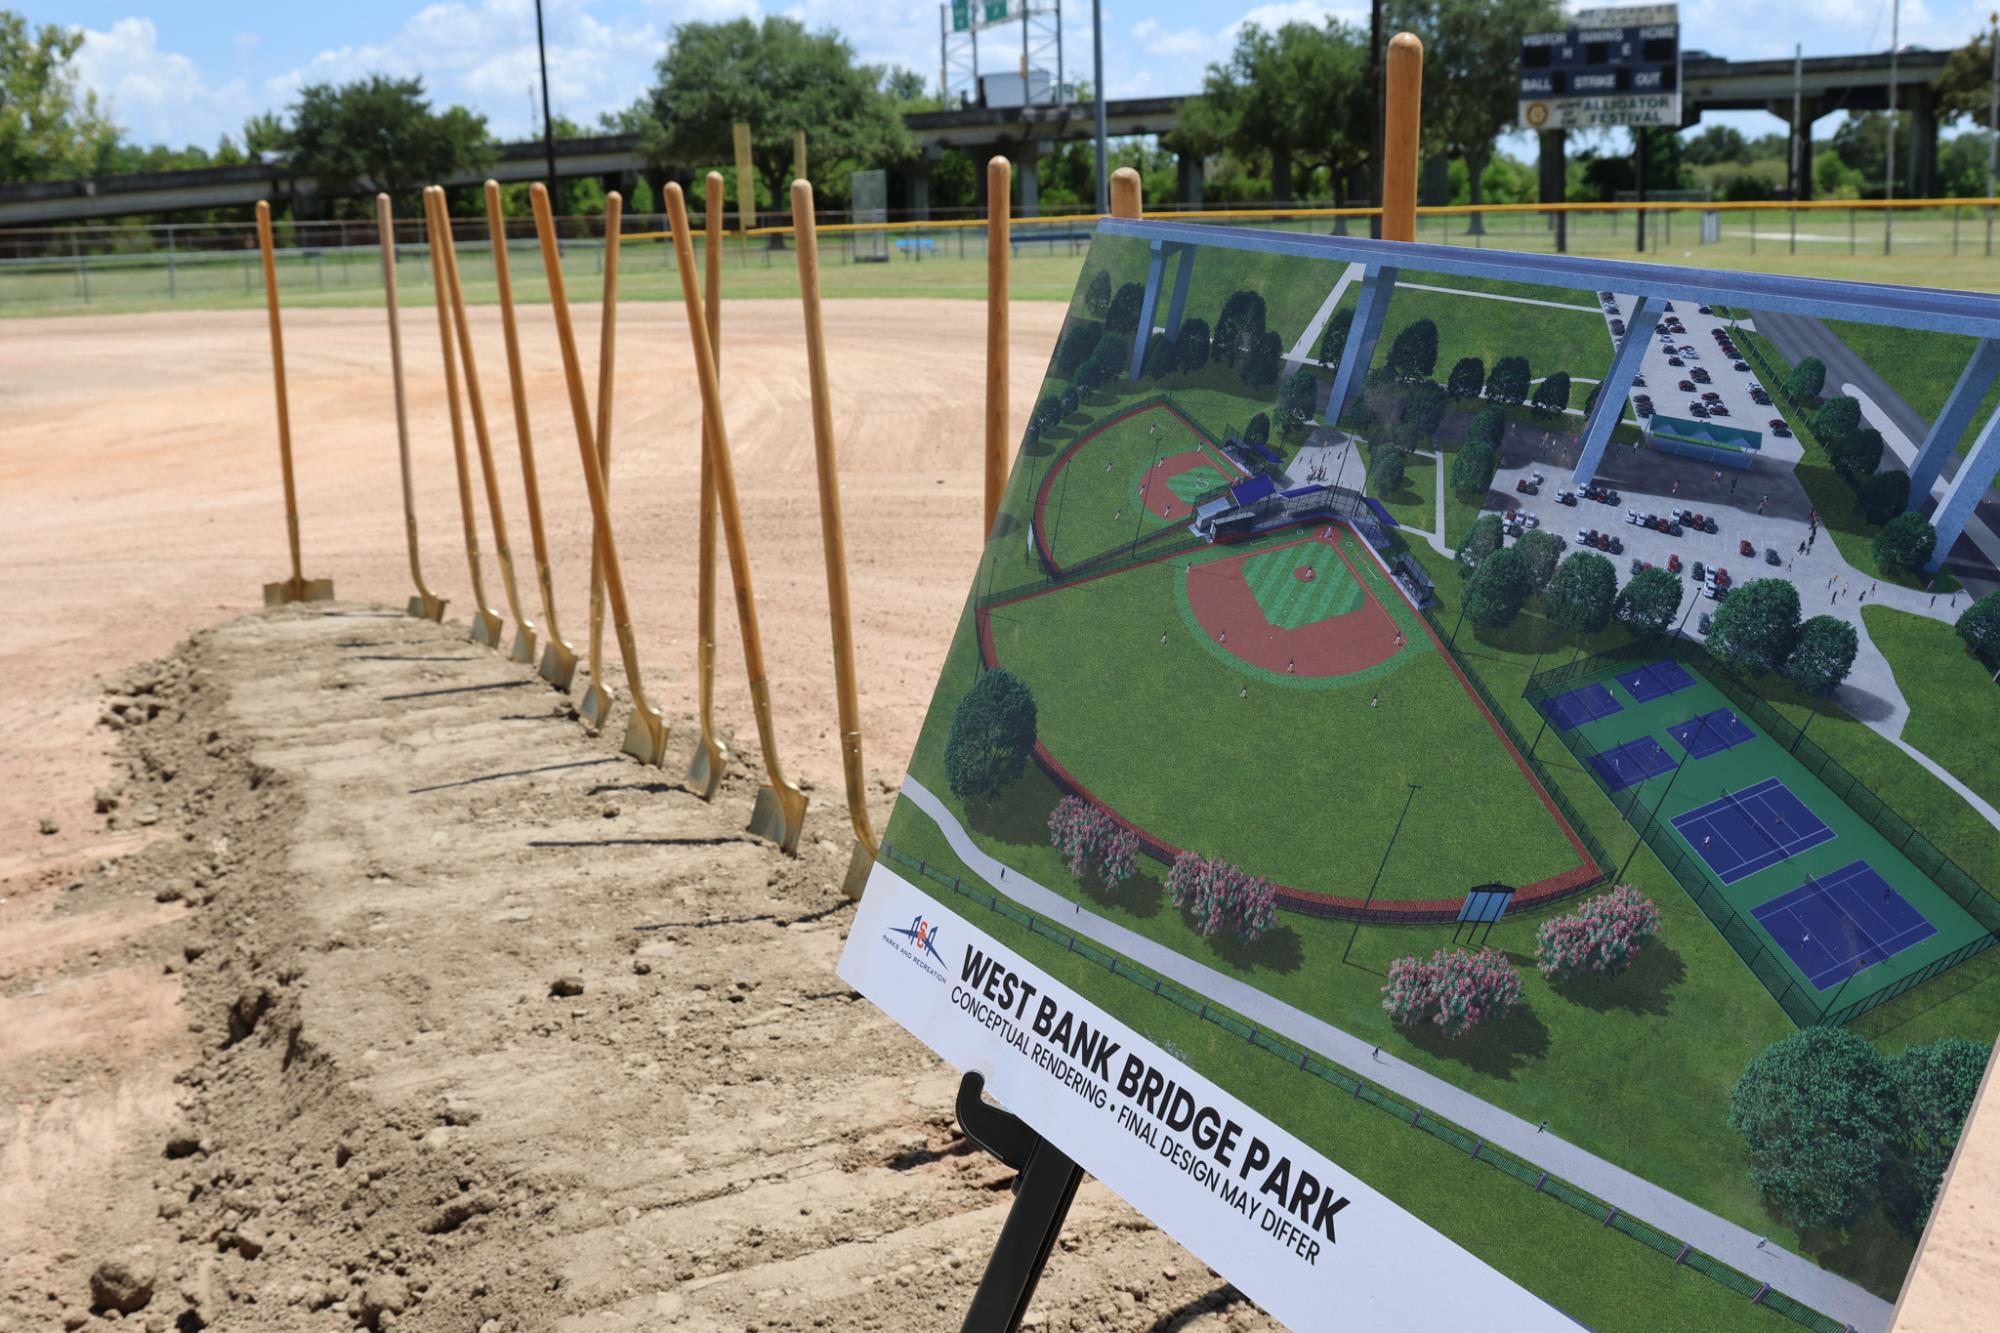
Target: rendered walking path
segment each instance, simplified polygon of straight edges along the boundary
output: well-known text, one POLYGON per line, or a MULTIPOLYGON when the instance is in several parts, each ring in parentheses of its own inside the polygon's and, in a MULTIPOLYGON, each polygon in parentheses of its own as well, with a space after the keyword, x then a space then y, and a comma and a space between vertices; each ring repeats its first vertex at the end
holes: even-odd
POLYGON ((993 889, 1054 920, 1068 922, 1092 939, 1192 991, 1215 1000, 1265 1027, 1334 1061, 1531 1164, 1576 1185, 1709 1254, 1864 1333, 1882 1333, 1890 1323, 1892 1304, 1808 1260, 1761 1241, 1756 1235, 1455 1086, 1386 1054, 1374 1056, 1374 1046, 1114 922, 1108 921, 1006 866, 979 847, 943 802, 912 776, 905 776, 901 792, 937 824, 954 853, 993 889), (1008 871, 1004 891, 998 888, 1002 870, 1008 871))

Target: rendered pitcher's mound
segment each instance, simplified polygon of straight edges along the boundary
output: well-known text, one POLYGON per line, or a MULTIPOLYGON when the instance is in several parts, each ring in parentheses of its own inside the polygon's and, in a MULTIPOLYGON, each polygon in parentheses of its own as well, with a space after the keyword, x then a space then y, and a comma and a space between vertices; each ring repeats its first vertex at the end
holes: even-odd
POLYGON ((1386 609, 1369 594, 1337 543, 1314 535, 1275 549, 1192 565, 1186 575, 1186 594, 1196 622, 1213 643, 1235 658, 1261 670, 1307 678, 1334 678, 1356 674, 1385 663, 1405 647, 1401 631, 1386 609))

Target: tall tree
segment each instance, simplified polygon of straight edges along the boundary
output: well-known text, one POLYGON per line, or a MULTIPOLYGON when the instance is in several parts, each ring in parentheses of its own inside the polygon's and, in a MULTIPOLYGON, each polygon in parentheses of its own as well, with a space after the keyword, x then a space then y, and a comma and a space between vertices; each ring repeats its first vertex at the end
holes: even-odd
POLYGON ((656 165, 679 168, 728 160, 732 153, 732 124, 741 121, 751 125, 751 160, 772 201, 788 198, 795 132, 806 131, 817 173, 840 178, 847 168, 886 166, 906 159, 915 149, 879 67, 858 63, 852 46, 835 31, 813 33, 795 18, 768 16, 759 21, 743 18, 721 23, 690 22, 675 26, 669 47, 656 66, 656 81, 646 100, 651 122, 645 133, 645 152, 656 165))
POLYGON ((1288 23, 1272 31, 1253 23, 1244 25, 1228 58, 1208 66, 1201 96, 1193 100, 1192 123, 1170 146, 1181 151, 1226 145, 1242 158, 1269 160, 1273 198, 1282 202, 1291 199, 1295 156, 1311 153, 1307 163, 1326 167, 1338 199, 1344 198, 1344 184, 1367 158, 1369 137, 1366 41, 1358 31, 1330 18, 1324 24, 1288 23))
POLYGON ((1531 574, 1527 559, 1517 547, 1502 547, 1483 560, 1467 586, 1464 596, 1464 615, 1476 626, 1489 629, 1503 628, 1513 622, 1530 590, 1531 574))
MULTIPOLYGON (((1393 0, 1384 16, 1391 30, 1413 30, 1424 42, 1422 134, 1427 151, 1440 151, 1465 161, 1471 202, 1475 207, 1483 201, 1482 179, 1498 134, 1514 128, 1518 114, 1519 41, 1523 33, 1544 32, 1562 28, 1560 7, 1552 0, 1393 0)), ((1471 217, 1469 231, 1476 234, 1484 230, 1478 214, 1471 217)))
POLYGON ((1715 611, 1708 643, 1711 652, 1737 673, 1759 676, 1781 668, 1789 658, 1800 634, 1800 597, 1794 584, 1780 577, 1750 580, 1736 587, 1715 611))
POLYGON ((1832 615, 1819 615, 1805 621, 1800 628, 1795 644, 1784 666, 1785 675, 1804 693, 1816 699, 1829 698, 1844 681, 1851 670, 1858 651, 1858 634, 1851 622, 1832 615))
POLYGON ((24 16, 0 9, 0 183, 64 179, 95 171, 99 157, 117 142, 118 131, 90 91, 79 89, 73 60, 84 39, 83 30, 47 23, 32 32, 24 16))
POLYGON ((1889 1061, 1890 1072, 1902 1093, 1904 1113, 1898 1141, 1899 1179, 1886 1201, 1891 1219, 1912 1239, 1920 1236, 1971 1109, 1993 1048, 1961 1038, 1946 1038, 1909 1047, 1889 1061))
MULTIPOLYGON (((435 112, 426 98, 421 77, 401 79, 374 74, 343 85, 317 83, 300 89, 284 144, 292 169, 348 194, 371 188, 389 193, 399 205, 414 208, 419 190, 447 175, 484 164, 491 156, 484 117, 458 106, 435 112)), ((353 207, 372 216, 372 206, 356 200, 353 207)))
POLYGON ((1550 621, 1556 626, 1581 638, 1601 632, 1609 623, 1618 592, 1615 568, 1605 556, 1587 551, 1577 551, 1566 557, 1557 568, 1546 589, 1545 602, 1550 621))
POLYGON ((1849 1226, 1868 1214, 1889 1163, 1901 1113, 1901 1093, 1886 1061, 1868 1041, 1838 1027, 1814 1025, 1772 1044, 1751 1062, 1732 1092, 1727 1122, 1744 1140, 1751 1162, 1750 1179, 1766 1202, 1795 1226, 1849 1226))

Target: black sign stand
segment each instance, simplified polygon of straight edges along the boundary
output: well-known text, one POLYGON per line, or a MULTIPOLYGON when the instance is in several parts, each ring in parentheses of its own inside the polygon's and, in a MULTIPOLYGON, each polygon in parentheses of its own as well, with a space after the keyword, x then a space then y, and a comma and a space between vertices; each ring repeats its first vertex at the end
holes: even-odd
POLYGON ((983 1099, 984 1076, 974 1070, 963 1075, 956 1101, 957 1120, 969 1139, 1018 1173, 1014 1186, 1015 1198, 962 1326, 962 1333, 1017 1333, 1084 1174, 1082 1168, 1017 1117, 983 1099))

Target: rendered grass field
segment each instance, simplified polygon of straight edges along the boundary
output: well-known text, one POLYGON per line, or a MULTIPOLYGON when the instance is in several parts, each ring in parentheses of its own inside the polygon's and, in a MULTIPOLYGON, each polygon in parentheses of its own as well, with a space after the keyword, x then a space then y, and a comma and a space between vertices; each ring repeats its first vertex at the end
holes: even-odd
MULTIPOLYGON (((1893 387, 1908 405, 1930 422, 1936 419, 1972 352, 1976 340, 1966 337, 1828 319, 1825 325, 1893 387)), ((1990 386, 1954 449, 1961 454, 1969 447, 1980 424, 1987 420, 2000 400, 2000 383, 1990 386)), ((1842 390, 1832 382, 1824 392, 1829 396, 1842 390)))
MULTIPOLYGON (((1457 360, 1468 355, 1480 358, 1489 373, 1500 358, 1512 355, 1526 356, 1535 379, 1560 370, 1574 377, 1601 378, 1609 367, 1614 347, 1604 318, 1595 307, 1570 311, 1488 297, 1471 297, 1427 289, 1432 286, 1473 290, 1456 277, 1437 277, 1412 271, 1402 275, 1419 286, 1398 285, 1391 298, 1373 365, 1385 365, 1397 333, 1420 318, 1434 321, 1438 331, 1438 350, 1434 376, 1442 383, 1457 360)), ((1574 395, 1579 406, 1588 385, 1574 395)), ((1569 291, 1570 300, 1585 295, 1569 291)))
POLYGON ((1988 670, 1969 653, 1950 624, 1879 605, 1863 605, 1862 614, 1870 638, 1887 658, 1911 711, 1902 735, 1991 803, 2000 804, 2000 764, 1995 764, 1994 739, 2000 736, 2000 692, 1988 670))
POLYGON ((1141 503, 1140 484, 1158 459, 1198 451, 1210 460, 1209 472, 1218 484, 1242 479, 1242 471, 1228 462, 1205 434, 1192 429, 1181 416, 1163 406, 1145 408, 1113 407, 1092 423, 1074 428, 1070 441, 1050 440, 1060 452, 1049 460, 1048 488, 1040 535, 1047 542, 1058 564, 1065 566, 1173 524, 1141 503))

